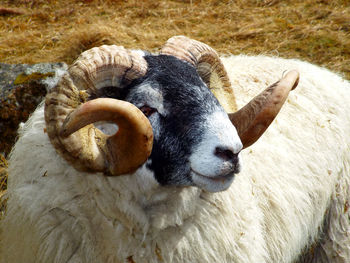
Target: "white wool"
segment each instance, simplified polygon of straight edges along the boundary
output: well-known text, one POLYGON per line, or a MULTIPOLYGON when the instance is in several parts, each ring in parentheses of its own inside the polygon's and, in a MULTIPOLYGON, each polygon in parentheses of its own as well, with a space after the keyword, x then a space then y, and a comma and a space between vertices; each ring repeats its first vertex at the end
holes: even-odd
MULTIPOLYGON (((207 117, 206 123, 202 125, 203 134, 203 138, 201 142, 192 149, 192 153, 189 159, 191 166, 191 177, 195 185, 210 192, 217 192, 225 190, 231 185, 234 179, 233 175, 224 179, 218 184, 218 182, 213 183, 212 178, 222 174, 232 173, 232 162, 223 162, 221 158, 217 156, 202 154, 205 153, 214 153, 218 147, 229 150, 233 153, 237 154, 242 150, 243 146, 235 128, 229 120, 226 112, 222 111, 216 111, 207 117)), ((240 162, 238 161, 237 166, 240 167, 240 162)))
POLYGON ((10 160, 8 188, 8 208, 5 217, 0 223, 0 263, 36 262, 237 262, 241 263, 250 262, 294 262, 320 235, 323 239, 314 252, 316 258, 331 262, 350 262, 350 225, 349 218, 350 190, 349 178, 350 170, 349 141, 350 127, 350 83, 328 70, 300 61, 266 57, 229 56, 222 59, 232 81, 239 108, 264 88, 282 77, 285 71, 297 69, 301 76, 299 86, 289 96, 279 115, 259 141, 247 149, 242 151, 243 167, 228 190, 220 193, 209 193, 194 187, 162 187, 150 178, 140 178, 144 172, 130 176, 106 177, 101 175, 78 172, 57 154, 44 131, 43 104, 39 107, 20 131, 19 138, 11 154, 10 160))

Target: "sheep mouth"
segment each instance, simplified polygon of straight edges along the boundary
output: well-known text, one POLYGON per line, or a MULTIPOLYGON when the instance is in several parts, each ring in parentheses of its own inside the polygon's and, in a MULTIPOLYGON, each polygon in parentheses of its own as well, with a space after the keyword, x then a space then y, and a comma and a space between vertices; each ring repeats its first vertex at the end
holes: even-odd
POLYGON ((210 192, 217 192, 227 190, 233 181, 235 176, 235 172, 231 172, 226 174, 214 176, 210 176, 204 175, 192 169, 191 170, 191 175, 193 183, 198 187, 202 189, 206 190, 210 192))

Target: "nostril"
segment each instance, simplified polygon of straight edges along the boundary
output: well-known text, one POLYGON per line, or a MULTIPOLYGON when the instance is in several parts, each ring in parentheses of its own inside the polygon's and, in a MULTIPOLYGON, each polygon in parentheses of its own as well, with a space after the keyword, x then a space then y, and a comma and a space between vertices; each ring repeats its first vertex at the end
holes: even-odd
POLYGON ((221 159, 222 159, 226 161, 237 161, 238 155, 238 153, 235 153, 231 150, 227 148, 220 147, 216 147, 215 150, 214 154, 221 159))

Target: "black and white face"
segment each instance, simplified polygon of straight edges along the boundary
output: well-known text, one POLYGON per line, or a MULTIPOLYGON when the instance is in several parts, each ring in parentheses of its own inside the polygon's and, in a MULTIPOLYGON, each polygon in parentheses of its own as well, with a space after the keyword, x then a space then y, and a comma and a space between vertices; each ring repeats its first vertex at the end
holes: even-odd
POLYGON ((194 67, 174 57, 162 55, 154 56, 144 56, 149 66, 147 74, 143 78, 136 81, 129 87, 124 99, 134 104, 148 117, 153 129, 154 136, 153 149, 148 161, 144 164, 151 172, 158 183, 162 185, 189 186, 197 186, 210 192, 214 192, 226 190, 232 182, 235 174, 240 171, 239 155, 242 145, 235 128, 230 121, 226 113, 217 100, 201 79, 194 67))

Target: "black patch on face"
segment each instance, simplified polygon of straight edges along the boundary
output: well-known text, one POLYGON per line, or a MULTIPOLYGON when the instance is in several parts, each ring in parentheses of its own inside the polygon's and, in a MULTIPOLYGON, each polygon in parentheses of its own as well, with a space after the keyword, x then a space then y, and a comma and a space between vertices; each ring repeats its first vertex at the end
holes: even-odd
POLYGON ((152 87, 157 87, 163 96, 164 104, 164 108, 168 111, 166 115, 159 115, 159 129, 158 136, 155 135, 152 153, 149 158, 151 162, 147 167, 154 171, 155 177, 158 182, 163 185, 193 185, 192 181, 189 175, 190 171, 189 158, 195 145, 201 141, 205 129, 203 125, 208 115, 212 113, 220 107, 219 103, 202 81, 194 67, 172 56, 158 55, 160 56, 146 56, 145 58, 148 63, 149 68, 146 76, 137 82, 141 83, 145 82, 157 84, 152 87))
POLYGON ((155 175, 155 179, 162 185, 175 185, 182 186, 193 185, 190 175, 190 169, 189 158, 194 148, 202 139, 205 128, 203 126, 206 120, 207 116, 218 110, 222 109, 218 101, 203 82, 193 66, 172 56, 162 55, 154 56, 148 54, 145 58, 148 64, 148 70, 145 76, 134 81, 126 87, 121 88, 111 87, 105 87, 100 89, 96 97, 107 97, 126 100, 135 105, 147 105, 147 98, 148 94, 144 94, 138 88, 146 83, 163 95, 164 108, 167 113, 165 114, 158 113, 157 125, 152 124, 152 117, 150 120, 155 134, 152 153, 148 159, 152 161, 146 166, 153 171, 155 175))

